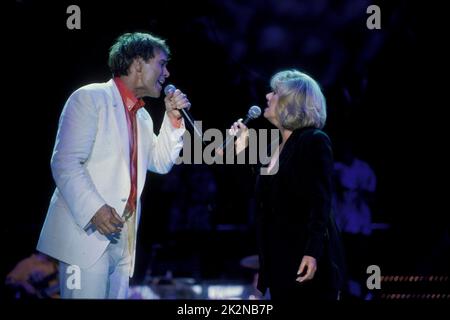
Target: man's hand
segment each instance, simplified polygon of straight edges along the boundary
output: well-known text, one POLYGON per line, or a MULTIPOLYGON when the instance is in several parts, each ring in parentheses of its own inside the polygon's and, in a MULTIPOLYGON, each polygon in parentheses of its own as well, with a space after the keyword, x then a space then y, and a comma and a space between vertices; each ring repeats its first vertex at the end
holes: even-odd
POLYGON ((166 95, 165 100, 164 98, 167 114, 168 112, 169 117, 177 119, 181 119, 182 116, 179 110, 185 108, 190 109, 191 105, 191 104, 184 93, 183 93, 178 89, 177 89, 172 93, 166 95))
POLYGON ((100 208, 95 214, 91 220, 91 223, 94 224, 98 231, 103 235, 108 235, 120 232, 125 222, 117 213, 115 209, 106 204, 100 208))
POLYGON ((297 274, 299 277, 295 281, 302 282, 306 280, 312 280, 314 276, 317 269, 317 262, 315 258, 314 257, 305 255, 302 259, 301 263, 298 270, 297 274))

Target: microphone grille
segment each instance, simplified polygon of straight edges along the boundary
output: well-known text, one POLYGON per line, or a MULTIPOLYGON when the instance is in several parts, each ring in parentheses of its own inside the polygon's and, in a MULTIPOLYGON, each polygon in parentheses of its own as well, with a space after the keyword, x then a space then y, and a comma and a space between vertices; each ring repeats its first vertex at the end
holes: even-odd
POLYGON ((261 114, 261 110, 260 107, 259 107, 255 105, 250 108, 248 112, 248 116, 253 119, 254 119, 258 118, 261 114))
POLYGON ((170 84, 168 85, 164 88, 164 92, 166 96, 167 95, 175 91, 176 89, 176 87, 174 85, 170 84))

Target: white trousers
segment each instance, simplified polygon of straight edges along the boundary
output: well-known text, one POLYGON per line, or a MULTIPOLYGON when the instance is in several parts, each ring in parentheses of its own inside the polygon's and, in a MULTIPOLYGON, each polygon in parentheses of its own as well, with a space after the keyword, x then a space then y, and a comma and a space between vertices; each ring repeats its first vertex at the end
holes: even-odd
POLYGON ((128 247, 127 228, 126 222, 119 236, 113 237, 110 243, 100 258, 95 264, 88 268, 83 268, 75 267, 60 261, 59 268, 60 294, 62 299, 126 299, 128 295, 129 281, 131 258, 128 247))

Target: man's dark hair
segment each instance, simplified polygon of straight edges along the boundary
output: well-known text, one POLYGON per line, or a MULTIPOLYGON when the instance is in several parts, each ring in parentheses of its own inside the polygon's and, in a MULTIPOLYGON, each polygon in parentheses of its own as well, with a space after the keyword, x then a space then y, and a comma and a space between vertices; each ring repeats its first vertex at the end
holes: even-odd
POLYGON ((110 69, 114 77, 115 76, 128 75, 128 70, 134 59, 139 57, 146 61, 155 56, 155 48, 164 52, 168 55, 170 54, 170 50, 164 40, 147 33, 142 33, 136 32, 134 33, 126 33, 120 36, 110 49, 108 63, 110 69))

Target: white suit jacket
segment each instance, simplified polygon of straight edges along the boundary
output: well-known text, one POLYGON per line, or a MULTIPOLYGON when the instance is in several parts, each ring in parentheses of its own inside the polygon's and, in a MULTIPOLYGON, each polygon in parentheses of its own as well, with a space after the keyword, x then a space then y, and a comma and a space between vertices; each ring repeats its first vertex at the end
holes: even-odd
MULTIPOLYGON (((130 161, 128 131, 125 111, 121 96, 113 80, 106 83, 92 84, 80 88, 69 97, 60 118, 58 131, 51 161, 52 174, 56 184, 56 189, 51 199, 45 222, 36 249, 63 262, 85 268, 94 264, 100 257, 110 241, 90 226, 90 219, 105 203, 114 208, 122 216, 130 191, 130 161)), ((135 227, 136 232, 140 216, 140 197, 145 182, 147 170, 159 173, 167 173, 175 162, 183 145, 182 138, 185 128, 176 129, 172 126, 166 113, 158 136, 153 133, 153 121, 146 109, 142 108, 137 113, 138 148, 137 215, 135 227)))

